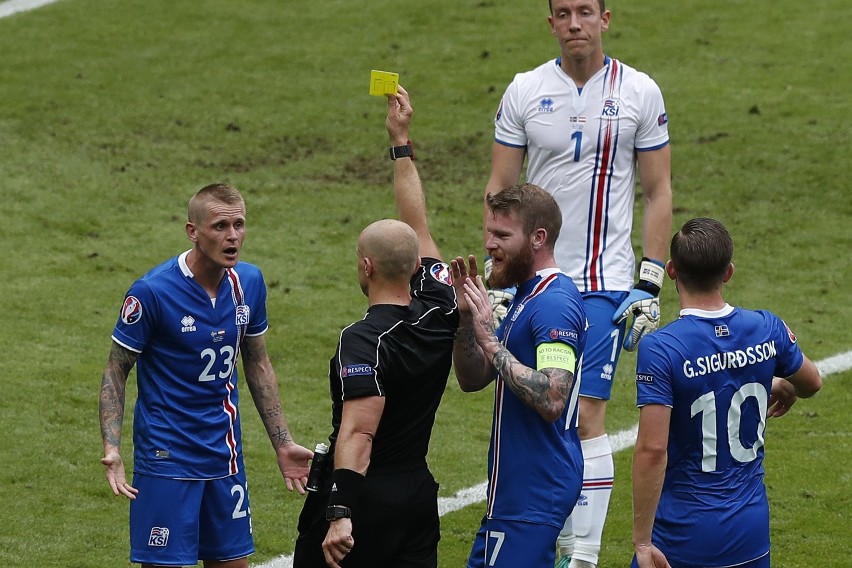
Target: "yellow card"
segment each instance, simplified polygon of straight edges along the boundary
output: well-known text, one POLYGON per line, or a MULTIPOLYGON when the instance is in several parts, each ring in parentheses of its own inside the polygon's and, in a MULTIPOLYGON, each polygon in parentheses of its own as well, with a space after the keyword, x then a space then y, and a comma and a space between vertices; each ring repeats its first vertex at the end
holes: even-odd
POLYGON ((398 73, 388 72, 375 70, 371 70, 369 94, 373 96, 384 96, 398 93, 397 92, 399 77, 398 73))

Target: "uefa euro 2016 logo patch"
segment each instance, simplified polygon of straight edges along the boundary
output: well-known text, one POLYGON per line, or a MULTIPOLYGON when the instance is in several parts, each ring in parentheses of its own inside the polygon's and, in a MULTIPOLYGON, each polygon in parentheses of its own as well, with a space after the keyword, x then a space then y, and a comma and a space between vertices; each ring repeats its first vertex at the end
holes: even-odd
POLYGON ((452 285, 452 279, 450 273, 449 266, 444 263, 435 263, 430 268, 430 273, 434 279, 446 285, 452 285))
POLYGON ((128 325, 132 325, 141 320, 142 314, 142 303, 134 296, 128 296, 125 300, 121 312, 121 319, 124 324, 128 325))
POLYGON ((152 527, 148 543, 149 546, 158 547, 163 547, 167 546, 168 542, 169 534, 169 529, 165 527, 152 527))
POLYGON ((796 343, 797 342, 797 338, 796 336, 785 322, 781 321, 783 322, 788 336, 792 343, 796 343))

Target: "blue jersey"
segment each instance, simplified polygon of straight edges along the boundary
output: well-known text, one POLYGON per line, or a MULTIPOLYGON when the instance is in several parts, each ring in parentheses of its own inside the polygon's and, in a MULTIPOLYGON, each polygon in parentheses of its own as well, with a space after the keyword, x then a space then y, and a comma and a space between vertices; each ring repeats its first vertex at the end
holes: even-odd
POLYGON ((639 344, 637 367, 637 405, 662 404, 672 408, 665 479, 654 525, 653 541, 671 561, 702 566, 730 566, 762 557, 769 552, 769 511, 763 476, 764 435, 767 407, 773 376, 788 377, 801 368, 803 356, 794 336, 780 318, 767 311, 752 311, 727 306, 720 311, 682 310, 680 319, 645 337, 639 344))
POLYGON ((242 261, 225 273, 214 305, 208 294, 194 279, 185 260, 188 252, 157 266, 133 284, 127 294, 112 337, 118 344, 139 354, 136 366, 138 391, 133 428, 135 471, 152 476, 193 479, 210 479, 232 475, 242 469, 241 433, 238 409, 237 364, 240 343, 246 335, 260 335, 267 330, 266 289, 260 269, 242 261))
POLYGON ((562 416, 554 422, 547 422, 533 409, 525 404, 508 388, 499 376, 496 381, 491 443, 489 453, 488 517, 548 524, 561 527, 576 502, 582 483, 583 457, 576 425, 580 359, 586 338, 586 318, 580 294, 570 278, 559 270, 542 270, 533 278, 519 287, 498 334, 503 344, 524 365, 535 369, 537 364, 536 347, 546 343, 562 343, 572 346, 578 358, 574 371, 575 378, 562 416))

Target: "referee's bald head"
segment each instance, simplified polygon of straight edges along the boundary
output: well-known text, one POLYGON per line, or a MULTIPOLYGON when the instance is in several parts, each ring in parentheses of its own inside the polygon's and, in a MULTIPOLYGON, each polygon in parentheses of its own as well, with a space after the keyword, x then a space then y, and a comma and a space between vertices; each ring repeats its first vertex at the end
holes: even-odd
POLYGON ((358 252, 360 256, 371 260, 377 276, 388 280, 409 279, 416 269, 419 262, 419 244, 417 235, 411 227, 403 222, 391 219, 384 219, 371 224, 364 229, 358 238, 358 252))

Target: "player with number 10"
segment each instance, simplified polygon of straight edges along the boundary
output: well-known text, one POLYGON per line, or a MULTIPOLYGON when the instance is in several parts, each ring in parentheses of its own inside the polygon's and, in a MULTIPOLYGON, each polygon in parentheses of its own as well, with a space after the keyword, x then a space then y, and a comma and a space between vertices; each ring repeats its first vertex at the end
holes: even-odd
POLYGON ((822 386, 816 366, 802 353, 795 336, 781 318, 765 310, 754 311, 728 305, 721 292, 734 273, 732 238, 723 225, 714 219, 698 218, 688 221, 671 239, 671 259, 666 266, 667 275, 675 281, 681 307, 680 318, 642 341, 637 358, 637 404, 640 408, 639 430, 633 460, 634 567, 647 568, 674 566, 765 568, 770 567, 769 506, 763 480, 764 437, 768 418, 784 416, 798 397, 812 397, 822 386))

